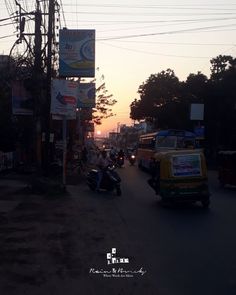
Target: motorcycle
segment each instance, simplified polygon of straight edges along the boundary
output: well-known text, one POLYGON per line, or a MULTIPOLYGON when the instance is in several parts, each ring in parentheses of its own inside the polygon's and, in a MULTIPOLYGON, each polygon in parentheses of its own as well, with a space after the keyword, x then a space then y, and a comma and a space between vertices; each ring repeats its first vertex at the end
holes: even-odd
POLYGON ((120 168, 124 165, 124 156, 119 156, 119 154, 116 161, 116 165, 120 168))
MULTIPOLYGON (((100 188, 98 189, 109 191, 111 192, 115 190, 117 195, 120 196, 121 194, 121 189, 120 187, 121 179, 118 174, 115 170, 115 165, 109 165, 103 171, 102 179, 100 184, 100 188)), ((93 169, 88 173, 87 178, 87 184, 91 190, 95 191, 97 186, 97 182, 99 177, 99 171, 95 169, 93 169)))
POLYGON ((130 165, 134 165, 136 161, 136 158, 134 154, 131 154, 129 157, 129 159, 130 165))

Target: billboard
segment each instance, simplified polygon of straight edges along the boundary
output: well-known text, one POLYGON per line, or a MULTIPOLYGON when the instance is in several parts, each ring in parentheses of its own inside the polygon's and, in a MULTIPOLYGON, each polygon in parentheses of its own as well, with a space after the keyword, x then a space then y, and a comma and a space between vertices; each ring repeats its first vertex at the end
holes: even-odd
POLYGON ((78 83, 73 81, 66 80, 54 79, 53 81, 52 79, 51 92, 51 114, 56 115, 66 116, 69 119, 75 119, 76 117, 77 95, 77 91, 78 83))
POLYGON ((201 138, 204 139, 205 135, 205 127, 203 126, 198 126, 194 128, 194 133, 195 133, 197 138, 201 138))
POLYGON ((78 96, 77 107, 80 108, 94 108, 95 106, 95 96, 96 94, 95 83, 80 83, 78 87, 78 96))
POLYGON ((193 103, 191 104, 191 108, 190 119, 192 120, 196 120, 201 121, 199 120, 204 120, 204 104, 193 103))
POLYGON ((12 111, 13 115, 33 115, 34 102, 31 93, 26 90, 24 86, 23 81, 14 81, 12 84, 12 111))
POLYGON ((72 30, 64 29, 59 31, 59 75, 63 77, 95 77, 95 30, 72 30))

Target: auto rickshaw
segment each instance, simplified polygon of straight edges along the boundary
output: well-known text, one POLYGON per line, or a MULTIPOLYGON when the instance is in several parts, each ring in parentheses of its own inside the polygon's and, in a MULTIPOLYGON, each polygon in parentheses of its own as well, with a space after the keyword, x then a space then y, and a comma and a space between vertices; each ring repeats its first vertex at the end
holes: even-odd
POLYGON ((220 151, 218 154, 218 178, 221 185, 221 186, 230 185, 236 186, 236 151, 220 151))
POLYGON ((201 150, 171 150, 173 151, 157 152, 153 158, 152 169, 152 178, 148 180, 149 185, 154 189, 157 195, 160 195, 163 203, 176 202, 195 202, 200 201, 203 207, 209 207, 210 201, 210 196, 208 187, 208 183, 206 163, 204 155, 201 150))

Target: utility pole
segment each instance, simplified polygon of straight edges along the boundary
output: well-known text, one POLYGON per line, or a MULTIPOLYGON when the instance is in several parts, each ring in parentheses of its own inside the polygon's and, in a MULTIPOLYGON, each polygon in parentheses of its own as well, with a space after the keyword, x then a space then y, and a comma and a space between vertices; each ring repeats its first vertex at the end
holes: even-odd
POLYGON ((51 119, 50 111, 51 101, 51 90, 52 68, 52 45, 54 37, 54 33, 55 13, 55 0, 49 0, 48 24, 47 45, 47 57, 46 61, 47 67, 47 74, 46 81, 47 85, 46 104, 46 128, 45 132, 46 136, 45 141, 45 171, 47 175, 49 170, 50 152, 50 141, 51 119))
POLYGON ((42 101, 41 103, 42 87, 42 58, 41 54, 42 40, 41 29, 42 19, 42 15, 39 6, 39 0, 36 0, 37 4, 36 6, 35 19, 35 28, 34 51, 34 65, 32 78, 34 85, 33 91, 34 93, 35 105, 34 114, 35 118, 36 134, 36 158, 37 166, 38 170, 41 170, 42 162, 42 148, 41 144, 42 140, 41 129, 41 111, 42 105, 41 107, 42 101))
MULTIPOLYGON (((20 43, 25 42, 27 46, 27 51, 24 52, 30 55, 26 57, 26 61, 31 59, 33 61, 31 72, 29 67, 30 80, 28 77, 30 83, 27 88, 31 93, 34 100, 34 106, 33 119, 35 126, 34 139, 35 151, 36 151, 35 155, 37 166, 39 173, 43 167, 45 172, 48 173, 50 140, 50 109, 51 95, 52 61, 54 54, 54 50, 53 43, 55 39, 55 14, 57 2, 56 0, 35 0, 36 7, 36 11, 27 12, 17 0, 15 0, 15 3, 18 8, 19 33, 18 38, 11 50, 10 54, 15 46, 20 43), (34 22, 34 32, 29 31, 25 33, 25 22, 34 22), (44 154, 42 154, 42 131, 45 131, 45 137, 44 154), (35 39, 32 47, 31 41, 31 36, 35 39)), ((56 12, 60 12, 58 8, 56 12)))

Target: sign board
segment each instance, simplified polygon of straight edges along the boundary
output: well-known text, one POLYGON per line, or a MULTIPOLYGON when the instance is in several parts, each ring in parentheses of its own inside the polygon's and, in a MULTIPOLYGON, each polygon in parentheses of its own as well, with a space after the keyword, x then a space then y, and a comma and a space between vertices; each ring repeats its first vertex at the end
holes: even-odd
POLYGON ((56 115, 66 116, 69 119, 75 119, 76 117, 77 94, 77 91, 78 83, 73 81, 54 79, 53 81, 52 79, 51 92, 51 114, 56 115))
POLYGON ((24 81, 14 81, 12 84, 12 111, 13 115, 33 115, 33 111, 34 103, 32 96, 25 88, 23 82, 24 81))
POLYGON ((182 155, 177 155, 172 157, 172 175, 176 177, 189 176, 200 176, 201 174, 201 159, 199 154, 186 154, 182 155))
POLYGON ((204 104, 191 104, 190 119, 192 120, 196 120, 201 121, 199 120, 204 120, 204 104))
POLYGON ((64 29, 59 31, 59 75, 63 77, 95 77, 95 30, 72 30, 64 29))
POLYGON ((205 136, 205 130, 204 126, 198 126, 194 128, 194 133, 195 133, 197 138, 202 138, 202 140, 205 136))
POLYGON ((80 83, 78 89, 78 96, 77 107, 80 108, 94 108, 95 106, 95 96, 96 94, 95 83, 80 83))

